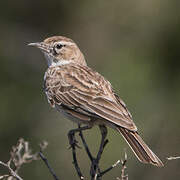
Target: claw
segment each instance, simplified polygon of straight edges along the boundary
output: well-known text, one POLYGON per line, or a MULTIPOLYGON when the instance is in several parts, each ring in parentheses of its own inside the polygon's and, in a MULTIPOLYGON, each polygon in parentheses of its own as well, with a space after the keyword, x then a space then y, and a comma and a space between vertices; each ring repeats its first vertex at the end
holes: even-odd
POLYGON ((81 148, 78 144, 78 141, 76 140, 74 135, 72 134, 70 134, 69 137, 69 141, 70 147, 67 149, 76 148, 74 147, 81 148))
POLYGON ((71 143, 73 142, 69 143, 71 145, 67 148, 70 149, 74 147, 78 147, 76 148, 82 149, 82 147, 78 145, 78 141, 74 141, 76 142, 71 143))

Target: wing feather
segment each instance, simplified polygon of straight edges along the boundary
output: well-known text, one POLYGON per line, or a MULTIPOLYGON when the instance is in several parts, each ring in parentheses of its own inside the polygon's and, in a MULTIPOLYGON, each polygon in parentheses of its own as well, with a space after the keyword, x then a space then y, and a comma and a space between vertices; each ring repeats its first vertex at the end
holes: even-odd
MULTIPOLYGON (((117 125, 126 128, 130 130, 136 131, 137 129, 131 117, 131 116, 124 103, 114 92, 109 81, 106 80, 99 74, 86 66, 81 66, 76 64, 72 65, 64 65, 59 68, 57 67, 49 68, 46 74, 46 78, 45 83, 47 91, 51 91, 51 99, 53 99, 55 104, 63 104, 67 106, 71 107, 71 111, 74 111, 74 116, 78 117, 77 113, 81 113, 85 112, 89 115, 94 117, 94 115, 100 117, 117 125), (56 91, 52 92, 53 87, 56 91), (54 87, 59 86, 56 88, 54 87)), ((79 115, 81 118, 86 114, 83 114, 83 116, 79 115)), ((73 112, 70 113, 73 114, 73 112)))
MULTIPOLYGON (((82 108, 85 109, 89 110, 93 113, 97 114, 97 115, 118 125, 132 130, 133 129, 134 131, 134 123, 132 123, 132 120, 126 117, 122 112, 117 104, 102 97, 101 98, 99 97, 96 99, 90 98, 90 96, 89 95, 85 96, 84 94, 82 95, 79 91, 75 90, 77 91, 69 92, 73 94, 75 98, 78 98, 81 103, 82 108)), ((128 115, 128 113, 125 114, 128 115)))

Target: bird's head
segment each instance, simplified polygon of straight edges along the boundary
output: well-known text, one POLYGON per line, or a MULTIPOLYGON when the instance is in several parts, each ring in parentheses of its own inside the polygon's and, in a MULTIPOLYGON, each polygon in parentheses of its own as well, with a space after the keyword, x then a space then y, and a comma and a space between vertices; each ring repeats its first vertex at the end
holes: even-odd
POLYGON ((75 63, 83 65, 86 65, 86 62, 82 53, 74 41, 68 38, 61 36, 52 36, 54 37, 50 37, 41 42, 31 43, 27 45, 32 46, 34 46, 40 49, 44 54, 47 60, 48 64, 48 66, 59 66, 71 63, 75 63))

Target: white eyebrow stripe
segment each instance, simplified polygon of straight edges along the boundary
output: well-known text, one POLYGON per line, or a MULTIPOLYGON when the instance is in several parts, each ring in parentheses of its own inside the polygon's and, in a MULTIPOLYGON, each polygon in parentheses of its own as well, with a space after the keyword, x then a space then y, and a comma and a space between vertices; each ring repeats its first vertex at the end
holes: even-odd
POLYGON ((69 46, 74 45, 74 43, 65 41, 60 41, 57 43, 61 43, 63 45, 71 45, 69 46))

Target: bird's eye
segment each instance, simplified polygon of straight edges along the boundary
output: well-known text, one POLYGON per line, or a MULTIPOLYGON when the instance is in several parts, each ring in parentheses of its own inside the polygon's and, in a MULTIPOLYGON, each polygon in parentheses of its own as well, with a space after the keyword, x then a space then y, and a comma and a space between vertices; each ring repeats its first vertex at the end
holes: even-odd
POLYGON ((60 49, 64 46, 61 44, 57 44, 56 47, 58 49, 60 49))
POLYGON ((65 45, 61 43, 58 43, 54 45, 53 48, 53 54, 55 55, 59 54, 62 48, 66 46, 65 45))

